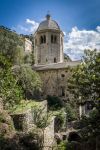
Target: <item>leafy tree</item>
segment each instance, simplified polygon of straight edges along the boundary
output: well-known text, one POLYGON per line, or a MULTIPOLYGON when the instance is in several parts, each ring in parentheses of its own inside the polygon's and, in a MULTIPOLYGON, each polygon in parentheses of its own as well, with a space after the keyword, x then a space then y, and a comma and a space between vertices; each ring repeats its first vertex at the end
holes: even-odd
POLYGON ((79 102, 79 100, 83 101, 90 100, 96 101, 100 99, 100 52, 95 51, 97 50, 89 51, 90 50, 86 51, 85 52, 85 57, 83 59, 81 64, 76 67, 77 68, 72 69, 72 76, 69 80, 69 89, 71 93, 73 93, 75 99, 79 102))
POLYGON ((15 64, 19 65, 20 64, 27 63, 34 64, 34 54, 33 50, 32 50, 32 53, 28 54, 30 53, 27 54, 25 53, 24 48, 25 43, 23 42, 25 42, 25 38, 27 38, 31 40, 32 42, 32 47, 33 48, 31 49, 34 49, 33 36, 31 35, 19 35, 14 31, 13 31, 10 29, 6 27, 2 26, 0 26, 0 52, 8 58, 9 58, 12 63, 15 64))
POLYGON ((21 88, 17 83, 16 79, 15 79, 11 69, 11 64, 1 53, 0 55, 0 97, 2 98, 4 106, 7 108, 14 105, 15 104, 19 103, 19 102, 22 97, 22 90, 21 88))
POLYGON ((25 98, 29 99, 35 97, 35 96, 39 96, 39 92, 41 91, 41 86, 42 84, 39 76, 38 73, 32 70, 31 66, 27 65, 23 65, 19 66, 15 66, 13 69, 15 75, 17 80, 18 86, 19 84, 22 88, 24 92, 25 96, 25 98))
POLYGON ((61 99, 56 96, 52 96, 48 95, 47 97, 48 105, 49 109, 54 110, 56 110, 63 107, 63 103, 62 103, 61 99))
POLYGON ((17 65, 24 64, 24 59, 25 55, 24 50, 22 47, 18 46, 17 46, 15 51, 14 54, 13 59, 13 63, 17 65))
POLYGON ((25 64, 31 64, 32 62, 32 54, 30 53, 31 54, 27 53, 29 54, 25 54, 24 61, 25 64))
POLYGON ((6 58, 10 59, 10 60, 13 64, 16 63, 16 60, 18 64, 19 63, 18 61, 18 57, 20 61, 22 56, 20 55, 23 53, 24 47, 24 42, 23 40, 19 35, 7 28, 2 26, 0 26, 0 51, 4 56, 5 54, 6 58))
POLYGON ((80 129, 79 132, 82 138, 83 142, 89 140, 92 144, 91 139, 96 140, 100 134, 100 52, 98 52, 95 50, 91 51, 87 50, 86 52, 85 50, 85 55, 83 59, 81 64, 76 67, 77 68, 72 69, 72 76, 69 81, 69 89, 72 94, 73 92, 74 97, 74 101, 75 99, 77 103, 84 102, 90 100, 95 103, 95 110, 92 110, 92 111, 88 117, 87 116, 83 116, 81 120, 80 120, 78 125, 77 128, 80 129))
POLYGON ((67 121, 72 121, 76 119, 77 118, 77 114, 75 110, 76 109, 72 107, 71 104, 67 103, 65 109, 67 116, 67 121))

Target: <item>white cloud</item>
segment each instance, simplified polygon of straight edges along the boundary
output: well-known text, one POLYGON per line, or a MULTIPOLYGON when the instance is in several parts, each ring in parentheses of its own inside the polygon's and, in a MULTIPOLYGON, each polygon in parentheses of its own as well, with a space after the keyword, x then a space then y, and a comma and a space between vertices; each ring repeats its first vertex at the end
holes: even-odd
POLYGON ((71 31, 68 35, 65 36, 64 49, 65 53, 69 55, 72 59, 73 60, 81 59, 82 55, 83 57, 84 49, 95 49, 95 48, 100 50, 100 26, 97 26, 96 31, 92 30, 80 30, 76 27, 73 27, 71 31))
POLYGON ((29 29, 21 25, 19 25, 16 27, 23 31, 28 32, 29 29))
POLYGON ((35 32, 39 25, 39 23, 33 20, 27 19, 26 20, 23 24, 22 22, 22 25, 17 25, 16 27, 12 27, 13 30, 17 30, 15 31, 21 34, 31 34, 35 32))
POLYGON ((34 25, 37 23, 33 20, 27 19, 26 19, 26 23, 34 25))
POLYGON ((32 33, 34 33, 38 27, 39 25, 39 23, 34 21, 35 20, 26 19, 26 23, 29 24, 30 24, 29 32, 32 33))
MULTIPOLYGON (((84 49, 95 49, 95 48, 99 50, 100 50, 100 26, 98 26, 97 25, 96 30, 80 30, 76 27, 73 27, 71 31, 72 32, 66 33, 64 30, 63 32, 65 36, 64 45, 64 52, 70 56, 72 60, 77 60, 82 58, 80 57, 82 57, 84 53, 84 49)), ((17 25, 17 26, 12 28, 12 29, 21 34, 34 34, 34 33, 38 27, 39 25, 39 23, 33 20, 27 18, 21 25, 17 25)))
POLYGON ((96 26, 98 27, 96 28, 99 33, 100 31, 100 26, 96 26))
POLYGON ((64 30, 63 32, 64 36, 66 36, 66 32, 64 30))

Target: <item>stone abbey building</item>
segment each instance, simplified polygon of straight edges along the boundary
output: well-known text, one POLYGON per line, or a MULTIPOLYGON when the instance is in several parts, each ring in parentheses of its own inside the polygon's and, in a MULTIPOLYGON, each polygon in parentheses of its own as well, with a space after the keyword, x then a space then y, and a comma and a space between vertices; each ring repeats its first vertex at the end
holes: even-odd
POLYGON ((63 99, 64 101, 68 97, 67 84, 67 78, 70 76, 69 67, 73 67, 79 64, 79 62, 75 61, 69 61, 65 62, 64 60, 63 41, 64 35, 56 21, 52 20, 50 15, 48 14, 47 13, 46 20, 42 21, 39 26, 37 30, 34 35, 34 49, 35 65, 34 63, 33 69, 37 71, 39 74, 41 78, 43 83, 42 95, 45 99, 47 95, 56 96, 57 96, 63 99))

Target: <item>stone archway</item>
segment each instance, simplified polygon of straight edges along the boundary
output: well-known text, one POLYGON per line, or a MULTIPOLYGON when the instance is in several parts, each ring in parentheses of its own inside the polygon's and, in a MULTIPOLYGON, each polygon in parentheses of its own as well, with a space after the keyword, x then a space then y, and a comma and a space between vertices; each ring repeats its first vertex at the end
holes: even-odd
POLYGON ((72 142, 70 141, 75 141, 80 142, 81 141, 81 137, 80 136, 77 132, 73 131, 69 133, 68 140, 68 141, 72 142))

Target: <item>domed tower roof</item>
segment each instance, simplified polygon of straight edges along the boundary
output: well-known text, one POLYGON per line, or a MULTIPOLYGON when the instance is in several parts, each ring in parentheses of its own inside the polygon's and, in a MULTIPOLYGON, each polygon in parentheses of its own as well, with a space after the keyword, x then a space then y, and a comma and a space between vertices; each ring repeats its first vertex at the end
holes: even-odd
POLYGON ((39 26, 37 30, 38 31, 39 31, 47 29, 58 30, 60 30, 60 28, 56 21, 52 20, 50 15, 48 13, 46 16, 46 20, 42 21, 39 26))

